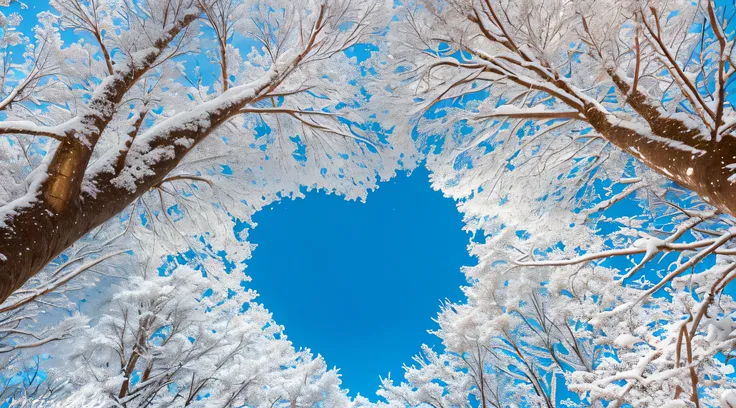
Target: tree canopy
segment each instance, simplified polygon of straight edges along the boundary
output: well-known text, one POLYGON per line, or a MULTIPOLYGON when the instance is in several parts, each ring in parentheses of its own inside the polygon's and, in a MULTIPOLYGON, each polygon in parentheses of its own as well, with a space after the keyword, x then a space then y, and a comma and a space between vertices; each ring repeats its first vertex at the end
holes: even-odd
POLYGON ((496 407, 519 406, 735 406, 736 307, 733 298, 736 275, 736 117, 731 100, 736 8, 718 1, 502 0, 308 0, 50 0, 52 11, 40 13, 32 31, 20 29, 24 3, 12 2, 21 11, 0 15, 2 70, 0 113, 0 356, 4 365, 3 398, 16 406, 369 406, 496 407), (347 397, 336 371, 308 350, 296 350, 253 291, 243 289, 249 278, 239 267, 252 255, 247 233, 252 214, 273 201, 303 197, 306 189, 321 189, 360 201, 398 169, 411 170, 420 164, 430 169, 434 187, 456 200, 473 239, 467 247, 479 265, 465 268, 467 303, 444 303, 436 331, 445 349, 423 348, 403 379, 384 378, 379 402, 347 397), (53 350, 55 365, 38 357, 53 350), (79 313, 81 300, 97 314, 79 313))

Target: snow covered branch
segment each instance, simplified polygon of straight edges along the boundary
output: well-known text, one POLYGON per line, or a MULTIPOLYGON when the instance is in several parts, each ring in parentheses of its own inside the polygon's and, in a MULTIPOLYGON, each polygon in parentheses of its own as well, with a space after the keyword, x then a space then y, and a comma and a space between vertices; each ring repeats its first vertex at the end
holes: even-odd
POLYGON ((66 133, 64 131, 65 127, 63 125, 54 127, 40 126, 33 122, 29 121, 4 121, 0 123, 0 134, 19 134, 31 136, 40 136, 49 137, 61 141, 66 137, 66 133))

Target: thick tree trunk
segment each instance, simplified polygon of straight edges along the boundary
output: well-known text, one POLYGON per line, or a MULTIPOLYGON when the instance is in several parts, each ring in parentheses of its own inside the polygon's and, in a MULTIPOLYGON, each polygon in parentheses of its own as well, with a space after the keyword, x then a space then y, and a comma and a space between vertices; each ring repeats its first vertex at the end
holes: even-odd
MULTIPOLYGON (((55 202, 47 200, 42 192, 38 193, 31 205, 20 210, 0 227, 0 254, 4 255, 0 260, 0 301, 3 301, 66 249, 93 229, 110 219, 123 210, 138 197, 162 180, 183 156, 182 154, 175 162, 162 164, 157 170, 157 176, 148 180, 134 193, 115 187, 108 183, 94 198, 83 194, 70 201, 60 213, 55 210, 55 202)), ((111 175, 103 175, 97 178, 103 179, 111 175)), ((109 180, 97 180, 103 182, 109 180)))
MULTIPOLYGON (((553 76, 547 75, 543 70, 531 67, 543 80, 565 92, 555 96, 570 107, 580 112, 594 129, 613 144, 640 160, 653 170, 697 194, 706 202, 727 214, 736 216, 736 168, 729 168, 730 163, 736 165, 736 136, 728 134, 719 141, 709 135, 677 118, 663 112, 651 98, 637 89, 631 89, 631 85, 613 69, 607 72, 619 92, 619 97, 629 105, 649 126, 632 122, 627 123, 610 115, 599 105, 593 101, 587 102, 581 97, 582 105, 564 95, 579 95, 565 80, 557 75, 553 76)), ((488 71, 503 75, 502 71, 488 71)))
POLYGON ((166 160, 157 164, 155 177, 144 178, 136 191, 128 191, 110 185, 113 174, 99 174, 93 181, 101 191, 93 197, 83 194, 81 188, 90 159, 98 140, 115 114, 117 106, 129 90, 151 67, 179 34, 197 18, 196 12, 181 16, 140 60, 130 62, 128 66, 108 77, 89 103, 85 114, 68 123, 64 138, 54 153, 48 166, 46 179, 32 192, 22 198, 23 204, 15 206, 0 225, 0 303, 5 300, 53 259, 87 233, 123 210, 135 199, 163 179, 186 154, 182 146, 173 145, 178 155, 172 160, 166 160))
MULTIPOLYGON (((157 47, 151 50, 129 70, 129 74, 117 73, 108 80, 89 105, 89 113, 73 125, 80 125, 84 130, 72 126, 49 163, 48 176, 33 192, 23 198, 24 205, 16 205, 0 226, 0 304, 62 252, 92 230, 114 217, 143 194, 159 185, 193 148, 219 126, 242 111, 245 106, 260 101, 277 88, 311 50, 318 29, 313 34, 309 43, 299 54, 281 64, 276 60, 270 71, 248 85, 230 88, 218 102, 214 100, 195 108, 183 116, 175 116, 149 130, 150 134, 131 142, 134 146, 125 146, 140 151, 167 151, 153 163, 137 163, 127 151, 121 151, 108 169, 95 174, 87 174, 89 161, 97 141, 112 118, 116 107, 130 88, 158 58, 177 34, 195 20, 197 14, 188 14, 172 27, 165 38, 156 42, 157 47), (124 185, 112 181, 127 170, 124 166, 146 166, 149 171, 124 185), (84 183, 96 187, 94 192, 83 191, 81 187, 84 183)), ((321 27, 321 16, 314 27, 321 27)))
MULTIPOLYGON (((134 191, 115 185, 112 181, 116 174, 100 173, 91 178, 91 182, 100 190, 93 195, 82 192, 65 201, 63 207, 59 209, 57 200, 46 192, 55 187, 53 183, 45 182, 28 206, 18 209, 0 228, 0 258, 0 303, 6 299, 26 282, 66 249, 95 228, 114 217, 143 194, 158 185, 181 161, 192 148, 209 134, 215 127, 231 117, 237 106, 211 113, 210 120, 211 127, 181 131, 162 135, 152 143, 151 148, 170 146, 176 153, 174 158, 161 160, 151 168, 156 175, 139 178, 134 191), (173 142, 180 138, 189 138, 195 141, 191 146, 184 146, 173 142)), ((72 162, 69 167, 76 167, 77 163, 72 162)))
POLYGON ((89 157, 85 154, 80 155, 68 154, 65 160, 60 161, 62 169, 71 168, 75 184, 82 185, 82 177, 96 188, 96 192, 85 192, 78 188, 64 200, 59 200, 56 194, 49 194, 68 176, 64 172, 52 173, 40 187, 34 197, 26 197, 29 205, 17 208, 0 229, 0 269, 0 304, 63 251, 92 230, 114 217, 143 194, 159 185, 195 146, 221 125, 241 111, 244 106, 259 101, 280 84, 284 76, 300 62, 303 56, 297 56, 283 72, 268 72, 261 79, 254 81, 246 90, 230 89, 236 94, 224 95, 221 104, 202 105, 199 112, 178 123, 175 116, 169 125, 163 123, 155 135, 136 142, 137 148, 151 151, 163 149, 174 152, 172 156, 164 155, 153 164, 144 164, 129 160, 127 166, 146 165, 151 171, 135 179, 135 188, 112 182, 119 175, 119 171, 104 171, 83 176, 89 157), (193 143, 179 143, 189 139, 193 143), (83 166, 75 160, 83 160, 83 166), (246 96, 238 97, 240 91, 246 96))
POLYGON ((615 123, 594 105, 586 105, 584 113, 591 126, 613 144, 639 159, 651 169, 699 195, 704 201, 726 213, 736 216, 736 169, 729 168, 729 164, 736 163, 736 138, 729 135, 720 141, 710 141, 695 133, 679 121, 675 120, 659 119, 660 128, 652 129, 668 137, 657 135, 624 123, 615 123))

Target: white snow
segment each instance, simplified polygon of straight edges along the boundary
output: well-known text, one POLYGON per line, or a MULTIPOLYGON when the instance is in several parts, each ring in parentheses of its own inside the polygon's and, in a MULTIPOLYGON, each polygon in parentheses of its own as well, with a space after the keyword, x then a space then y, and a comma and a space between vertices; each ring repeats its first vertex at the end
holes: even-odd
MULTIPOLYGON (((211 127, 210 115, 220 110, 227 109, 236 105, 242 105, 255 96, 258 91, 265 88, 287 70, 294 62, 295 56, 292 52, 283 54, 263 76, 250 83, 231 88, 220 96, 198 106, 193 110, 177 114, 154 126, 138 137, 135 145, 131 148, 126 160, 129 164, 123 172, 111 182, 115 185, 133 192, 137 187, 137 180, 151 174, 150 167, 164 159, 171 159, 176 155, 173 146, 160 147, 152 150, 149 145, 154 141, 170 137, 177 134, 181 130, 197 130, 211 127)), ((187 148, 194 144, 194 140, 183 138, 177 138, 173 143, 187 148)))
MULTIPOLYGON (((726 168, 733 171, 736 170, 736 164, 730 164, 725 166, 725 168, 726 168)), ((727 179, 732 183, 736 182, 736 172, 727 179)))
POLYGON ((493 115, 500 115, 500 116, 517 114, 524 113, 554 113, 554 110, 549 110, 543 105, 538 105, 531 107, 520 108, 516 106, 512 105, 502 105, 498 107, 493 111, 493 115))
POLYGON ((720 400, 722 407, 727 408, 736 408, 736 390, 732 389, 726 390, 721 394, 720 400))
POLYGON ((45 161, 30 173, 27 179, 31 180, 27 193, 12 201, 0 207, 0 227, 6 227, 6 221, 16 215, 21 209, 31 207, 36 201, 39 193, 41 184, 48 178, 47 168, 48 170, 48 161, 45 161))

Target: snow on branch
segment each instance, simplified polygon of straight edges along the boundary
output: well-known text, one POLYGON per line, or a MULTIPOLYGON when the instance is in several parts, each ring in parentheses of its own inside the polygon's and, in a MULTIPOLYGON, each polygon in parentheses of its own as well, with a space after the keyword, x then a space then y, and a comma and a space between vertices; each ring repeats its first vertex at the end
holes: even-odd
POLYGON ((99 264, 109 259, 122 254, 127 251, 120 251, 104 255, 83 264, 71 271, 58 276, 64 267, 58 269, 53 275, 53 279, 47 282, 42 285, 29 290, 20 291, 0 305, 0 313, 5 313, 21 307, 45 295, 55 291, 63 285, 71 281, 82 273, 99 264))
POLYGON ((42 126, 30 121, 2 121, 0 124, 0 134, 18 134, 32 136, 38 136, 49 137, 61 141, 66 137, 66 130, 68 129, 68 125, 51 126, 42 126))
POLYGON ((549 110, 544 106, 525 107, 521 108, 513 105, 503 105, 498 107, 488 114, 482 114, 478 116, 478 119, 484 119, 502 117, 517 119, 533 119, 540 120, 563 119, 570 119, 585 120, 584 116, 576 111, 563 111, 549 110))

